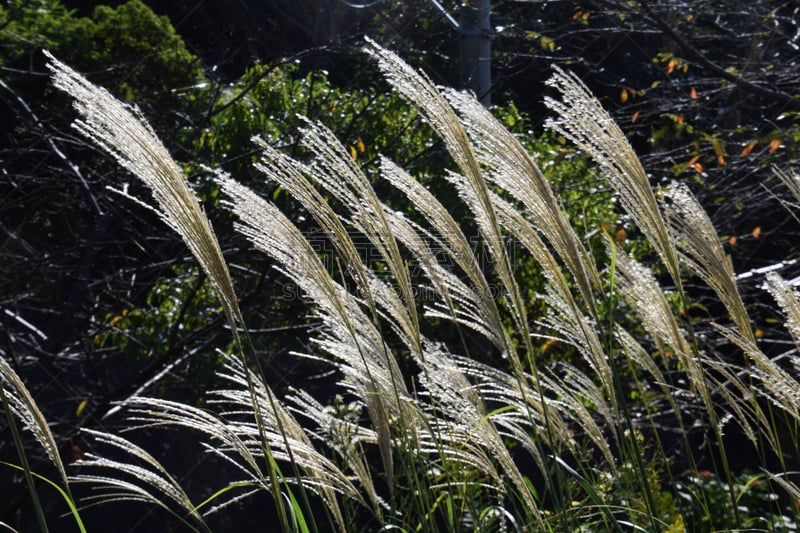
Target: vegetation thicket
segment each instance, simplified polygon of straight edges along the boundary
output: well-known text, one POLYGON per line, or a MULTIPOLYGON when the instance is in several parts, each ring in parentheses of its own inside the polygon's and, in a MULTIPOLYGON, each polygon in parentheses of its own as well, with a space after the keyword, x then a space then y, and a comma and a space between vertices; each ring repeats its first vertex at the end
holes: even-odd
MULTIPOLYGON (((55 0, 12 3, 2 8, 6 107, 16 112, 15 129, 2 146, 8 200, 3 215, 6 286, 20 301, 4 303, 5 340, 0 366, 0 395, 6 420, 1 447, 4 476, 27 488, 10 502, 0 523, 16 530, 80 529, 134 528, 138 519, 123 509, 146 509, 168 527, 202 531, 269 523, 286 531, 639 530, 654 531, 797 530, 799 493, 798 472, 800 293, 773 268, 760 278, 771 303, 756 308, 742 297, 742 281, 761 274, 735 272, 731 237, 720 238, 708 212, 681 180, 652 181, 621 129, 577 75, 555 66, 549 79, 547 133, 540 135, 512 103, 488 111, 470 95, 439 86, 371 39, 362 44, 364 54, 389 82, 391 92, 374 83, 362 91, 339 89, 323 71, 304 71, 299 63, 253 64, 234 83, 218 83, 204 73, 169 23, 137 0, 79 18, 55 0), (47 79, 32 79, 19 68, 27 61, 40 66, 46 48, 47 79), (56 207, 76 194, 83 216, 56 207), (72 133, 60 127, 73 118, 59 110, 71 104, 77 114, 72 133), (145 58, 128 73, 117 69, 131 56, 145 58), (51 291, 64 296, 62 309, 50 309, 51 291), (65 282, 49 278, 62 271, 76 273, 65 282), (61 187, 49 174, 72 176, 61 187), (28 99, 52 101, 43 108, 29 105, 28 99), (48 384, 63 378, 61 396, 48 384), (48 253, 28 243, 52 243, 48 253)), ((800 178, 791 168, 764 170, 790 216, 797 216, 800 178)), ((712 134, 691 163, 677 165, 674 178, 693 171, 721 145, 712 134)), ((541 48, 556 49, 539 34, 541 48)))

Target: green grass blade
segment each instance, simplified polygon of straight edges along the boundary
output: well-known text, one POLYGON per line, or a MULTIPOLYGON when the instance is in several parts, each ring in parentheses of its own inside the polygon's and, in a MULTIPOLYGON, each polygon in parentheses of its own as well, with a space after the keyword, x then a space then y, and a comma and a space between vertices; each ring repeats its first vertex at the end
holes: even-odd
MULTIPOLYGON (((28 471, 32 476, 46 483, 56 489, 69 508, 81 533, 86 533, 86 529, 83 523, 78 510, 73 500, 62 487, 48 478, 32 471, 28 471)), ((26 470, 21 466, 10 463, 4 461, 0 461, 0 464, 25 472, 26 470)))

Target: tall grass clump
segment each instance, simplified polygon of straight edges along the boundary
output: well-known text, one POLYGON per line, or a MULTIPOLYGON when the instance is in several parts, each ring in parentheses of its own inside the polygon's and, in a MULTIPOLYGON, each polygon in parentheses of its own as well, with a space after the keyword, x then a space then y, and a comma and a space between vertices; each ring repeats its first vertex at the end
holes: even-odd
MULTIPOLYGON (((380 178, 408 202, 401 211, 387 204, 345 147, 324 125, 304 120, 301 143, 309 158, 299 162, 255 137, 262 156, 255 168, 296 200, 331 243, 337 269, 322 261, 308 237, 275 205, 219 170, 213 174, 239 232, 301 290, 319 324, 299 358, 330 366, 337 377, 335 397, 296 385, 279 396, 271 389, 269 368, 262 368, 249 339, 226 263, 208 219, 179 168, 141 116, 51 57, 55 84, 74 99, 79 129, 152 189, 158 214, 186 242, 217 294, 234 336, 234 350, 220 354, 219 384, 202 408, 165 399, 134 396, 121 406, 130 428, 172 427, 198 434, 207 453, 235 474, 202 494, 190 494, 150 453, 118 435, 88 430, 84 436, 129 455, 131 462, 86 455, 68 477, 44 418, 8 364, 0 366, 5 411, 32 431, 58 469, 64 485, 90 484, 98 489, 87 505, 122 499, 160 506, 192 530, 209 530, 209 518, 261 493, 270 495, 283 530, 522 531, 789 529, 796 527, 798 430, 800 397, 796 349, 800 340, 800 294, 774 272, 764 285, 785 317, 787 334, 796 347, 782 359, 763 352, 740 294, 732 264, 702 207, 683 183, 655 189, 620 129, 577 77, 557 69, 549 83, 559 94, 545 101, 555 114, 548 126, 573 141, 598 163, 599 173, 654 253, 636 256, 610 235, 601 247, 576 232, 552 185, 515 137, 469 95, 437 87, 390 52, 368 40, 365 49, 398 92, 417 106, 453 158, 453 170, 440 177, 452 187, 452 199, 439 198, 388 158, 380 160, 380 178), (725 311, 725 320, 702 326, 692 319, 689 289, 699 282, 725 311), (527 287, 512 249, 535 262, 542 283, 527 287), (436 336, 445 320, 460 329, 460 342, 445 342, 436 336), (758 458, 745 468, 731 457, 744 445, 758 458), (487 254, 479 254, 465 228, 476 228, 487 254), (456 201, 469 210, 468 222, 451 215, 456 201)), ((17 439, 23 470, 30 473, 21 439, 17 439)))

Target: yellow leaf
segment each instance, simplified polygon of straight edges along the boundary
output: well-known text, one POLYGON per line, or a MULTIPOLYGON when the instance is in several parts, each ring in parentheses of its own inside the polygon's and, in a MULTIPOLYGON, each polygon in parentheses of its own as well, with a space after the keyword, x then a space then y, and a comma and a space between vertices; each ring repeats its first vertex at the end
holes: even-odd
POLYGON ((620 100, 623 104, 627 102, 629 96, 628 95, 628 91, 624 88, 623 88, 620 94, 620 100))
POLYGON ((355 147, 351 145, 349 148, 350 154, 353 160, 357 160, 357 151, 355 147))
POLYGON ((76 409, 75 414, 76 417, 80 417, 83 412, 88 404, 88 400, 84 399, 78 405, 76 409))
POLYGON ((715 139, 711 141, 712 147, 717 157, 717 161, 719 166, 723 166, 726 164, 725 155, 725 150, 723 145, 721 141, 715 139))
POLYGON ((759 328, 756 328, 754 332, 754 336, 757 338, 762 338, 764 335, 764 331, 759 328))
POLYGON ((762 230, 760 226, 758 226, 752 231, 752 235, 754 239, 758 239, 760 236, 762 230))
POLYGON ((362 138, 359 136, 356 143, 356 147, 359 152, 364 153, 366 149, 365 144, 362 138))

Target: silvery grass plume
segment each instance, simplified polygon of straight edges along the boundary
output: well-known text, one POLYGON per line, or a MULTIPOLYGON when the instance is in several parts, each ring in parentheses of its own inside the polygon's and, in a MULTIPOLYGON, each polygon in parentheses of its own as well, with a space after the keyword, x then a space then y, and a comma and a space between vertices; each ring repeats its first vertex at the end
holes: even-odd
POLYGON ((566 72, 554 66, 555 73, 546 83, 557 89, 561 95, 561 101, 549 97, 545 97, 545 104, 559 115, 557 119, 547 118, 545 126, 563 135, 592 157, 601 166, 601 174, 620 199, 621 205, 636 223, 660 256, 677 287, 682 291, 678 255, 645 171, 623 132, 585 85, 575 74, 566 72))
POLYGON ((34 399, 19 377, 4 358, 0 356, 0 385, 14 415, 21 420, 43 448, 51 462, 57 469, 59 476, 66 486, 68 480, 64 466, 60 456, 58 446, 46 419, 39 409, 34 399))
POLYGON ((513 274, 513 267, 503 243, 503 235, 489 193, 489 189, 466 131, 451 106, 440 92, 425 75, 413 69, 395 54, 381 47, 367 38, 366 52, 376 60, 379 67, 395 90, 408 101, 420 110, 431 126, 443 141, 449 153, 473 190, 476 198, 476 204, 473 210, 485 243, 493 260, 497 274, 508 296, 509 306, 513 320, 523 339, 529 359, 532 351, 526 307, 513 274))
POLYGON ((396 419, 407 435, 414 439, 417 414, 399 368, 380 332, 362 309, 360 303, 333 279, 313 248, 298 228, 276 207, 261 198, 252 191, 223 174, 219 174, 217 180, 222 190, 230 200, 225 202, 241 221, 234 227, 249 239, 255 247, 277 261, 280 269, 301 288, 308 298, 318 307, 317 311, 325 326, 316 341, 320 348, 341 362, 340 367, 354 393, 365 402, 378 435, 378 441, 385 470, 391 486, 393 468, 390 420, 396 419))
MULTIPOLYGON (((95 85, 45 51, 49 60, 48 67, 53 73, 54 85, 74 98, 73 104, 81 118, 72 123, 76 129, 114 157, 119 164, 130 171, 150 188, 158 208, 153 209, 164 222, 181 237, 204 271, 221 303, 242 357, 245 357, 238 327, 244 323, 228 268, 211 225, 181 170, 147 122, 136 109, 117 100, 106 90, 95 85)), ((277 473, 273 472, 271 478, 275 500, 280 499, 277 473)), ((253 415, 260 424, 259 406, 253 397, 253 415)), ((283 507, 278 505, 282 521, 286 524, 283 507)), ((254 384, 250 384, 251 396, 255 396, 254 384)))
POLYGON ((793 203, 780 199, 779 200, 795 219, 799 220, 796 212, 800 211, 800 174, 798 174, 793 170, 788 172, 777 168, 773 169, 774 174, 778 177, 781 182, 790 192, 796 201, 793 203))
POLYGON ((767 273, 767 288, 782 310, 786 318, 785 326, 791 335, 796 345, 800 350, 800 295, 795 288, 778 274, 774 272, 767 273))
POLYGON ((680 251, 681 260, 712 289, 725 307, 739 332, 749 343, 756 344, 750 323, 750 319, 738 290, 731 257, 727 255, 708 215, 684 183, 672 182, 669 186, 666 195, 668 201, 666 208, 669 223, 680 251))
POLYGON ((349 214, 346 220, 351 227, 368 239, 393 276, 397 291, 379 291, 393 301, 377 299, 377 303, 387 304, 387 310, 404 342, 416 357, 422 357, 418 318, 413 287, 407 266, 386 218, 387 209, 378 198, 368 179, 335 135, 323 125, 306 121, 306 125, 301 131, 302 135, 301 142, 314 156, 310 166, 312 179, 326 191, 340 201, 349 214), (402 298, 402 302, 397 300, 398 293, 402 298))
MULTIPOLYGON (((700 359, 696 358, 691 344, 686 338, 684 332, 675 318, 672 308, 663 290, 656 280, 652 271, 628 255, 624 250, 618 249, 616 253, 616 265, 618 276, 617 288, 619 292, 640 320, 642 325, 656 345, 661 356, 665 361, 674 352, 687 374, 692 387, 702 398, 709 410, 713 408, 712 401, 705 378, 700 359)), ((624 343, 634 361, 656 378, 656 383, 666 384, 657 367, 653 369, 652 358, 649 354, 642 356, 641 351, 632 344, 632 338, 624 343)), ((675 409, 676 415, 680 418, 680 410, 675 409)), ((669 393, 665 396, 671 399, 673 394, 669 393)))
MULTIPOLYGON (((381 176, 406 195, 410 201, 422 215, 433 230, 427 233, 431 241, 436 243, 439 257, 450 260, 462 270, 471 284, 475 297, 471 296, 469 287, 444 287, 449 277, 444 276, 440 290, 445 301, 452 296, 469 311, 458 309, 456 321, 478 330, 485 334, 501 352, 509 352, 513 349, 511 341, 502 322, 502 318, 488 281, 484 275, 470 244, 458 224, 447 210, 433 194, 404 170, 387 158, 381 158, 381 176)), ((427 260, 420 259, 421 264, 426 264, 427 260)))
MULTIPOLYGON (((124 406, 130 430, 169 426, 197 432, 205 438, 202 444, 206 452, 221 459, 245 477, 230 482, 207 499, 202 505, 210 507, 206 515, 216 512, 235 502, 259 492, 272 490, 272 471, 264 472, 265 454, 263 440, 267 439, 272 459, 294 463, 304 475, 286 479, 322 497, 340 531, 347 529, 336 496, 340 494, 363 505, 363 498, 358 490, 338 467, 315 449, 305 431, 282 405, 273 410, 271 394, 260 380, 245 368, 238 357, 223 354, 226 363, 219 375, 232 385, 228 388, 212 391, 210 404, 222 406, 222 413, 214 414, 187 404, 156 398, 134 397, 125 401, 124 406), (253 421, 252 397, 249 386, 256 382, 256 396, 263 419, 260 425, 253 421)), ((161 494, 200 519, 199 508, 192 505, 178 483, 148 454, 129 442, 109 434, 89 432, 96 440, 117 446, 145 463, 149 469, 133 464, 96 458, 79 462, 79 466, 109 469, 130 479, 89 474, 74 476, 73 481, 95 483, 108 493, 93 498, 100 503, 118 498, 157 503, 161 494)))
MULTIPOLYGON (((677 241, 681 257, 691 270, 711 288, 725 307, 733 323, 733 328, 713 323, 714 328, 725 338, 740 349, 746 358, 755 365, 746 367, 746 375, 722 361, 704 356, 705 364, 716 371, 722 378, 716 378, 709 372, 702 373, 705 378, 718 383, 714 391, 725 399, 725 406, 737 415, 733 418, 755 443, 756 436, 750 423, 762 428, 759 434, 765 437, 780 458, 780 437, 772 421, 772 414, 757 402, 758 396, 764 397, 768 402, 797 419, 800 402, 800 384, 774 361, 765 355, 758 345, 750 323, 750 319, 738 290, 731 258, 725 252, 708 215, 685 185, 674 182, 668 188, 665 201, 669 223, 677 241), (758 380, 762 387, 753 386, 758 380)), ((770 277, 767 286, 780 305, 791 312, 792 291, 787 292, 777 277, 770 277)))
MULTIPOLYGON (((534 392, 537 400, 525 398, 519 405, 526 411, 530 411, 532 403, 540 404, 545 421, 544 429, 550 442, 555 443, 559 441, 558 431, 548 419, 548 405, 545 400, 533 348, 526 304, 513 273, 513 266, 504 244, 503 228, 478 159, 463 124, 448 101, 426 76, 410 67, 395 54, 382 48, 368 38, 365 51, 377 60, 378 65, 394 89, 413 105, 418 108, 441 139, 460 171, 461 176, 453 175, 451 181, 461 185, 460 194, 466 201, 471 210, 493 263, 494 269, 505 294, 502 298, 505 302, 523 348, 512 346, 504 354, 508 356, 514 367, 514 379, 518 380, 517 392, 524 395, 534 392), (528 388, 527 379, 518 351, 524 352, 528 368, 536 385, 528 388)), ((590 340, 588 347, 593 359, 598 353, 595 343, 590 340)), ((527 412, 531 429, 538 427, 533 421, 536 415, 532 412, 527 412)), ((519 165, 526 166, 529 160, 526 155, 525 161, 517 161, 519 165)), ((604 362, 598 365, 598 373, 608 364, 604 362)), ((606 387, 609 395, 614 388, 606 387)), ((582 316, 579 322, 586 325, 582 316)))
MULTIPOLYGON (((414 454, 435 454, 473 467, 497 480, 494 466, 482 446, 464 448, 461 436, 483 418, 478 413, 467 423, 444 424, 437 414, 445 411, 452 413, 479 412, 476 405, 465 399, 457 407, 453 405, 453 395, 431 394, 429 404, 418 395, 415 401, 405 389, 390 350, 381 344, 380 334, 361 312, 358 303, 343 288, 333 281, 314 251, 295 227, 275 208, 231 180, 221 177, 222 190, 232 199, 232 209, 244 223, 237 227, 261 249, 277 260, 286 274, 292 278, 320 308, 328 326, 316 340, 321 348, 343 363, 337 365, 347 379, 343 384, 364 401, 375 427, 377 440, 386 464, 391 460, 390 427, 385 413, 406 421, 401 424, 398 434, 402 434, 404 425, 414 423, 412 445, 414 454), (374 364, 384 359, 390 365, 386 369, 374 364)), ((327 191, 353 207, 350 222, 361 233, 370 235, 370 240, 377 248, 386 247, 381 256, 396 263, 394 268, 408 269, 393 254, 399 253, 394 235, 411 237, 412 231, 378 201, 370 185, 364 181, 351 189, 341 182, 328 184, 327 191)), ((416 351, 422 339, 418 330, 412 329, 405 306, 397 297, 396 291, 365 268, 369 296, 366 300, 377 302, 381 315, 404 342, 423 369, 420 385, 444 378, 440 369, 434 369, 426 359, 434 354, 428 350, 416 351)), ((305 178, 294 173, 295 165, 287 166, 283 159, 272 154, 271 158, 279 166, 262 164, 262 171, 274 176, 301 199, 315 196, 305 178), (288 172, 275 176, 280 168, 288 172)), ((500 438, 495 436, 492 457, 505 457, 504 472, 514 479, 530 510, 536 509, 535 502, 500 438)), ((357 457, 352 457, 352 468, 364 482, 369 494, 373 491, 368 473, 357 457)), ((329 214, 325 208, 317 216, 332 230, 331 237, 349 238, 338 229, 340 224, 327 219, 329 214)), ((325 165, 338 164, 333 158, 351 157, 343 151, 339 156, 326 155, 325 165)), ((333 176, 321 177, 322 170, 312 167, 313 176, 321 181, 333 180, 333 176)), ((348 254, 352 244, 338 243, 337 248, 348 254)), ((396 436, 394 446, 401 445, 396 436)), ((306 399, 303 404, 313 405, 306 399)))
MULTIPOLYGON (((486 418, 480 398, 457 368, 444 362, 440 351, 427 342, 419 355, 414 342, 424 341, 418 330, 409 330, 410 324, 406 309, 393 288, 360 263, 361 259, 351 251, 353 243, 333 242, 346 261, 351 257, 360 264, 348 265, 350 269, 363 269, 369 293, 360 295, 364 300, 376 302, 382 319, 386 320, 416 358, 421 370, 414 400, 403 388, 403 402, 417 407, 420 413, 411 415, 422 423, 414 430, 413 453, 419 457, 440 455, 439 467, 444 468, 452 461, 483 473, 498 493, 504 492, 494 461, 500 462, 502 474, 508 476, 532 513, 537 513, 535 500, 504 445, 500 435, 486 418), (470 447, 464 444, 464 435, 469 435, 470 447)), ((236 226, 261 249, 277 260, 286 274, 297 282, 319 307, 329 327, 318 336, 317 345, 341 362, 337 365, 347 379, 343 384, 364 401, 373 420, 379 445, 384 422, 375 416, 373 389, 363 387, 375 381, 386 382, 384 370, 371 368, 369 361, 382 353, 393 366, 392 355, 386 347, 381 347, 374 333, 362 333, 359 338, 344 339, 342 332, 350 330, 367 332, 373 328, 361 313, 357 301, 332 279, 302 235, 277 209, 232 180, 220 174, 219 181, 223 190, 231 200, 231 208, 244 223, 236 226), (360 370, 366 360, 368 373, 360 370), (365 358, 362 352, 375 354, 365 358), (364 343, 371 336, 376 341, 364 343)), ((459 303, 477 298, 459 280, 439 265, 438 260, 414 228, 403 216, 388 209, 378 200, 370 184, 358 175, 336 180, 331 168, 338 168, 336 175, 356 172, 347 168, 350 157, 343 149, 336 153, 329 148, 339 146, 329 138, 322 143, 316 126, 308 144, 321 159, 307 166, 290 161, 261 143, 265 157, 259 168, 298 198, 321 224, 332 239, 349 239, 344 223, 369 237, 387 263, 394 262, 390 270, 408 267, 392 255, 400 252, 395 239, 401 242, 419 258, 423 269, 444 294, 463 296, 459 303), (336 215, 329 207, 312 204, 323 199, 309 180, 316 181, 343 204, 350 207, 348 217, 336 215)), ((368 473, 358 458, 354 458, 352 468, 368 488, 371 482, 368 473)), ((464 242, 463 250, 475 259, 458 227, 453 224, 464 242)), ((315 404, 306 396, 301 396, 300 403, 308 408, 315 404)), ((384 393, 398 393, 384 388, 384 393)), ((316 409, 321 420, 326 417, 316 409)))
POLYGON ((363 504, 364 500, 358 490, 346 475, 332 461, 317 450, 304 429, 282 403, 277 403, 277 408, 273 408, 272 392, 237 358, 227 357, 225 368, 218 375, 233 385, 233 388, 220 389, 212 392, 212 403, 223 406, 221 416, 228 419, 237 417, 243 421, 233 426, 242 441, 251 443, 253 451, 260 452, 260 433, 258 425, 252 422, 251 412, 251 399, 248 387, 250 382, 255 382, 257 398, 267 431, 268 442, 273 446, 271 453, 275 459, 286 461, 299 468, 302 473, 293 480, 321 497, 341 531, 346 531, 346 524, 337 499, 339 494, 363 504))
POLYGON ((488 169, 487 176, 489 180, 509 193, 523 206, 529 222, 526 226, 536 231, 548 242, 567 267, 575 280, 587 305, 593 307, 595 292, 600 286, 600 280, 594 262, 567 219, 561 206, 546 179, 530 155, 520 143, 491 113, 472 96, 452 89, 447 89, 443 93, 457 111, 475 147, 478 160, 488 169))
POLYGON ((85 454, 85 458, 74 463, 83 469, 99 468, 114 471, 113 476, 82 473, 69 477, 73 483, 90 483, 100 493, 84 499, 96 505, 119 500, 144 502, 161 507, 175 516, 193 530, 198 530, 185 520, 190 516, 202 530, 210 531, 190 499, 177 480, 172 477, 156 459, 143 449, 124 438, 107 433, 86 429, 82 432, 91 436, 96 442, 114 447, 137 459, 141 464, 128 463, 85 454), (164 501, 177 505, 178 511, 164 501))
POLYGON ((130 171, 150 188, 157 205, 156 213, 173 230, 180 235, 208 277, 221 303, 234 334, 238 336, 237 325, 244 324, 228 269, 212 227, 183 173, 147 122, 136 109, 117 100, 106 90, 95 85, 45 51, 55 86, 70 95, 81 118, 72 124, 82 134, 112 155, 119 164, 130 171))

